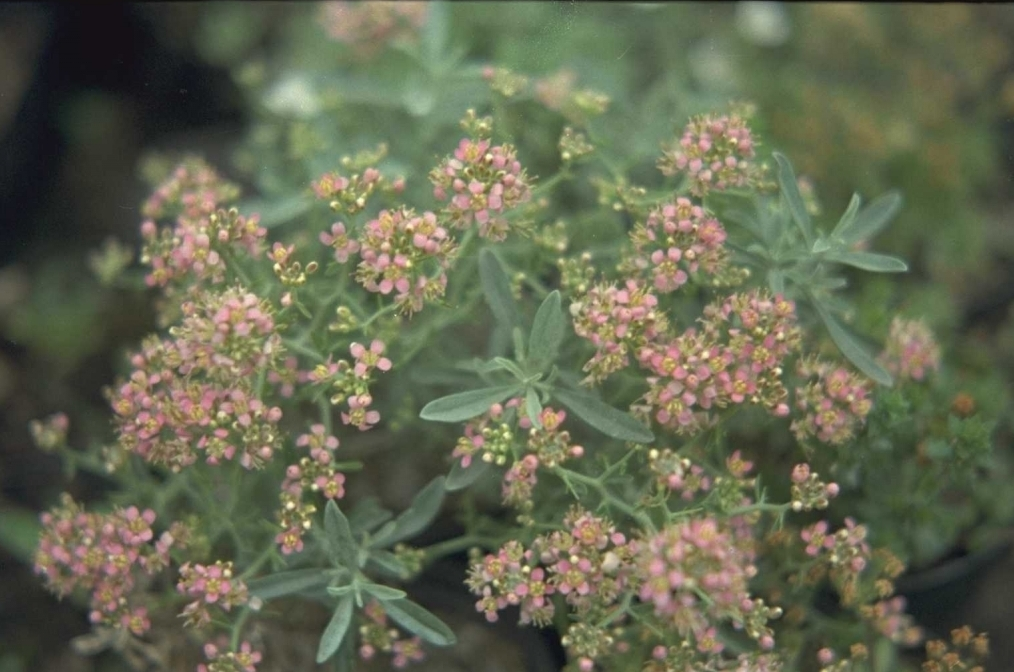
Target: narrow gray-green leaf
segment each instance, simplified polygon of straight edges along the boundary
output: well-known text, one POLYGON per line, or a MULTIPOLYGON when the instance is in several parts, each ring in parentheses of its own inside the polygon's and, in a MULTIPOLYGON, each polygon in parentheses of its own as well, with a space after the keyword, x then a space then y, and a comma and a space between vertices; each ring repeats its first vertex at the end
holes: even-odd
POLYGON ((312 196, 300 194, 278 199, 250 201, 239 204, 238 209, 248 215, 259 214, 259 225, 269 229, 292 221, 309 211, 314 201, 312 196))
POLYGON ((861 199, 859 195, 854 193, 846 210, 835 227, 831 235, 832 239, 841 239, 843 233, 852 227, 861 204, 861 199))
POLYGON ((565 333, 566 321, 561 306, 561 298, 558 290, 554 290, 545 299, 540 306, 535 316, 529 338, 527 358, 538 365, 544 366, 554 361, 557 355, 565 333))
POLYGON ((518 310, 511 289, 511 283, 508 276, 496 255, 487 248, 480 252, 478 261, 480 280, 486 301, 498 322, 510 328, 518 326, 520 322, 518 310))
POLYGON ((775 295, 784 295, 785 289, 785 277, 783 271, 776 269, 770 269, 767 275, 768 283, 771 290, 775 295))
POLYGON ((369 582, 362 584, 363 590, 382 602, 401 599, 405 598, 407 594, 405 591, 380 584, 369 582))
POLYGON ((318 664, 325 662, 337 652, 348 632, 352 620, 354 599, 352 595, 345 595, 340 599, 333 615, 320 640, 316 660, 318 664))
POLYGON ((394 514, 381 506, 374 496, 360 501, 348 516, 350 527, 359 532, 371 532, 393 518, 394 514))
POLYGON ((368 560, 368 565, 371 564, 381 571, 389 574, 394 577, 403 579, 409 576, 408 568, 395 555, 389 551, 383 550, 372 550, 369 555, 368 560))
POLYGON ((841 228, 838 234, 840 238, 847 246, 851 246, 861 241, 869 239, 881 231, 894 217, 902 206, 903 200, 899 192, 892 191, 878 198, 862 209, 853 219, 849 226, 841 228))
POLYGON ((541 421, 542 405, 539 399, 538 393, 534 388, 530 387, 526 393, 526 412, 533 426, 541 429, 542 425, 541 421))
POLYGON ((654 440, 653 433, 631 415, 606 404, 597 398, 585 392, 556 387, 551 394, 592 427, 607 435, 618 439, 642 443, 648 443, 654 440))
POLYGON ((335 597, 340 597, 354 592, 357 586, 351 584, 340 586, 331 586, 327 587, 326 592, 335 597))
POLYGON ((421 606, 407 599, 402 599, 383 603, 384 610, 396 623, 412 633, 437 646, 449 646, 456 643, 456 638, 452 630, 436 616, 421 606))
POLYGON ((414 536, 429 526, 438 513, 445 494, 444 476, 438 476, 425 486, 415 497, 411 505, 393 521, 393 525, 385 526, 379 534, 370 541, 370 548, 380 548, 389 546, 400 541, 414 536))
POLYGON ((342 566, 352 570, 357 569, 357 546, 352 536, 348 520, 333 499, 329 499, 325 508, 324 525, 329 550, 332 560, 342 566))
POLYGON ((822 305, 815 301, 814 305, 825 324, 832 339, 845 357, 864 373, 876 382, 889 387, 894 383, 892 377, 837 319, 822 305))
POLYGON ((286 571, 251 580, 247 584, 250 594, 265 601, 299 592, 304 590, 323 587, 329 583, 331 577, 325 570, 317 568, 286 571))
POLYGON ((487 462, 481 459, 480 455, 476 453, 473 457, 468 467, 462 467, 460 459, 456 459, 445 482, 445 489, 448 491, 457 491, 468 487, 477 481, 483 474, 487 472, 491 465, 487 462))
POLYGON ((840 250, 828 252, 824 255, 824 259, 834 262, 844 264, 869 271, 885 273, 892 272, 905 272, 909 269, 904 261, 895 257, 874 253, 858 251, 840 250))
POLYGON ((420 412, 420 417, 425 420, 444 422, 461 422, 471 419, 488 411, 491 405, 501 402, 522 392, 524 388, 519 383, 468 391, 454 394, 437 399, 428 403, 420 412))
POLYGON ((799 191, 794 171, 788 159, 783 155, 777 152, 772 155, 778 165, 778 180, 780 189, 793 219, 802 233, 807 246, 813 245, 814 233, 811 219, 799 191))

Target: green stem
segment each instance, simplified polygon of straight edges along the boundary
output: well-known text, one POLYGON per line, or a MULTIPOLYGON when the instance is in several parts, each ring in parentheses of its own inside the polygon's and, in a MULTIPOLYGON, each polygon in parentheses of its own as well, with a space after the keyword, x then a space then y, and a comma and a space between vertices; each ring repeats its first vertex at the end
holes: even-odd
POLYGON ((494 548, 498 545, 492 540, 485 537, 474 535, 466 535, 464 536, 455 538, 426 547, 426 561, 431 562, 448 555, 477 546, 487 548, 494 548))
POLYGON ((791 509, 791 504, 780 504, 759 503, 751 505, 735 508, 725 513, 730 516, 734 516, 743 515, 756 512, 760 512, 785 513, 791 509))
POLYGON ((622 512, 639 523, 647 530, 653 533, 657 531, 651 519, 644 512, 637 509, 615 495, 597 478, 590 477, 562 467, 557 467, 553 470, 565 482, 575 481, 590 487, 598 492, 602 499, 610 506, 622 512))

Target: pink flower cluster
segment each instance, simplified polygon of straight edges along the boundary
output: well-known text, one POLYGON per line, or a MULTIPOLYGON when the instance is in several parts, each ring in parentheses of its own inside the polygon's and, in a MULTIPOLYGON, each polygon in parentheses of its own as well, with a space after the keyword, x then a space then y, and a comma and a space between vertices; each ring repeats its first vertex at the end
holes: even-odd
POLYGON ((150 510, 140 511, 135 507, 115 510, 110 514, 87 513, 65 493, 59 506, 41 516, 42 532, 34 560, 35 572, 44 576, 48 588, 62 597, 78 588, 90 591, 90 620, 95 623, 141 635, 151 628, 146 607, 136 605, 141 596, 135 594, 139 574, 154 575, 168 566, 170 548, 182 545, 177 538, 186 535, 186 529, 176 523, 156 540, 152 527, 156 515, 150 510))
POLYGON ((940 365, 940 349, 927 325, 920 320, 906 320, 896 316, 892 321, 884 352, 880 356, 879 360, 890 373, 901 380, 923 381, 927 374, 938 370, 940 365))
POLYGON ((809 464, 802 463, 796 465, 793 469, 791 476, 792 485, 791 490, 791 506, 794 511, 806 511, 826 509, 829 504, 829 500, 837 496, 841 490, 836 483, 824 483, 819 478, 819 474, 810 470, 809 464))
POLYGON ((331 385, 335 391, 331 398, 331 404, 336 405, 347 403, 349 412, 342 412, 341 417, 344 424, 355 426, 361 431, 369 430, 380 421, 379 411, 369 409, 373 401, 369 388, 374 370, 387 371, 392 367, 391 361, 382 355, 386 347, 382 341, 374 339, 369 348, 357 343, 351 344, 350 351, 353 356, 354 365, 343 359, 336 363, 328 362, 317 367, 309 376, 310 382, 319 384, 326 383, 331 385))
POLYGON ((338 438, 326 434, 324 424, 313 424, 309 433, 298 436, 296 443, 297 447, 308 448, 310 455, 287 467, 286 476, 281 487, 281 507, 278 516, 282 530, 275 539, 285 555, 302 549, 302 537, 312 524, 312 516, 317 507, 303 503, 307 492, 322 493, 327 499, 341 499, 345 493, 344 484, 347 477, 335 468, 333 452, 339 447, 338 438))
POLYGON ((506 212, 530 200, 531 194, 528 177, 516 157, 515 149, 510 145, 492 146, 488 139, 474 140, 464 137, 452 157, 448 157, 429 174, 434 187, 434 196, 438 201, 447 201, 446 212, 452 225, 458 228, 467 228, 474 222, 478 224, 480 236, 496 241, 504 240, 510 224, 505 217, 506 212))
POLYGON ((667 325, 663 312, 657 310, 658 298, 635 279, 628 279, 622 287, 601 284, 593 287, 583 296, 571 304, 570 310, 573 320, 573 327, 577 335, 590 341, 596 348, 595 354, 584 366, 589 382, 597 382, 630 364, 630 354, 636 353, 665 333, 667 325))
POLYGON ((280 435, 276 427, 282 413, 278 407, 268 407, 251 393, 249 375, 259 369, 275 367, 281 346, 268 305, 238 288, 219 293, 204 292, 183 306, 183 324, 170 329, 171 340, 146 339, 142 351, 132 356, 133 374, 110 395, 117 422, 119 445, 128 453, 133 452, 153 463, 163 464, 176 471, 195 462, 200 450, 210 465, 237 458, 245 468, 258 468, 280 448, 280 435))
POLYGON ((350 45, 361 58, 368 58, 374 55, 387 43, 401 39, 414 38, 426 20, 427 2, 407 0, 394 3, 371 0, 355 2, 348 0, 332 0, 322 4, 320 22, 331 39, 350 45))
POLYGON ((786 391, 782 382, 782 363, 799 349, 801 336, 797 326, 794 303, 780 296, 772 297, 762 290, 730 295, 721 303, 707 306, 700 321, 701 329, 691 328, 669 342, 647 344, 637 353, 641 366, 652 373, 648 380, 650 388, 643 398, 659 423, 679 433, 692 433, 708 422, 710 409, 748 401, 763 405, 776 415, 787 416, 786 391))
POLYGON ((870 547, 866 541, 867 531, 864 525, 857 525, 852 518, 845 518, 845 526, 832 534, 828 534, 829 528, 827 521, 822 520, 802 530, 800 537, 806 545, 805 550, 807 555, 827 561, 833 569, 842 569, 855 576, 865 569, 870 557, 870 547))
POLYGON ((920 628, 915 625, 911 616, 905 613, 906 601, 901 595, 889 599, 880 601, 871 605, 861 606, 859 610, 861 615, 874 626, 879 633, 893 641, 908 646, 915 646, 922 640, 923 634, 920 628))
POLYGON ((221 652, 218 647, 210 643, 204 645, 204 653, 210 664, 199 664, 196 672, 256 672, 257 665, 262 661, 262 654, 254 649, 249 642, 243 640, 238 651, 221 652))
POLYGON ((845 368, 814 358, 801 359, 797 365, 797 372, 801 377, 817 379, 803 387, 797 387, 795 405, 802 415, 792 422, 791 428, 800 442, 811 436, 825 443, 839 445, 851 439, 863 424, 872 406, 870 382, 845 368))
POLYGON ((688 281, 690 273, 695 273, 700 269, 709 274, 714 275, 722 271, 728 264, 728 254, 724 246, 726 231, 718 220, 706 214, 702 207, 695 205, 688 199, 681 197, 675 201, 652 210, 645 224, 639 224, 631 233, 635 254, 633 263, 637 269, 647 271, 656 290, 662 293, 674 292, 688 281))
MULTIPOLYGON (((384 210, 366 224, 359 237, 358 244, 361 259, 355 278, 369 291, 386 295, 396 291, 395 299, 401 311, 410 314, 421 310, 425 302, 436 300, 443 296, 447 281, 446 271, 452 260, 456 248, 454 240, 431 211, 417 217, 411 209, 401 208, 397 210, 384 210)), ((352 248, 347 244, 342 253, 350 252, 352 248)))
POLYGON ((422 661, 426 657, 420 637, 402 638, 398 630, 390 626, 387 615, 380 602, 372 600, 367 602, 363 610, 367 620, 360 628, 360 642, 359 655, 364 660, 371 660, 378 651, 392 655, 391 665, 397 669, 402 669, 410 663, 422 661))
POLYGON ((755 143, 747 123, 741 116, 734 114, 715 117, 708 115, 695 118, 686 127, 679 141, 664 149, 658 166, 662 173, 668 176, 686 173, 690 181, 690 191, 694 196, 703 197, 712 189, 722 190, 732 187, 743 187, 753 183, 759 173, 752 161, 755 155, 755 143))
POLYGON ((708 492, 711 488, 712 483, 710 477, 706 475, 702 467, 694 464, 688 459, 681 456, 673 450, 667 448, 662 450, 652 449, 648 452, 648 458, 649 468, 655 478, 657 486, 662 490, 673 491, 686 501, 691 501, 699 492, 708 492))
MULTIPOLYGON (((666 619, 685 636, 692 634, 700 650, 718 653, 723 646, 716 638, 716 627, 722 621, 729 620, 741 626, 760 603, 749 598, 748 582, 755 574, 753 536, 748 524, 737 518, 725 523, 710 517, 690 519, 667 527, 641 547, 636 560, 640 579, 639 597, 643 601, 652 604, 657 615, 666 619)), ((770 633, 762 628, 748 628, 748 634, 757 637, 764 648, 773 646, 770 633)))
POLYGON ((201 628, 210 624, 211 616, 208 610, 208 605, 216 604, 227 612, 233 607, 242 605, 250 601, 246 584, 233 576, 233 562, 216 561, 213 565, 207 565, 185 563, 179 568, 180 579, 177 585, 178 592, 196 599, 187 605, 181 614, 187 626, 201 628))
POLYGON ((518 541, 511 540, 495 555, 489 555, 471 568, 467 583, 474 594, 481 596, 475 609, 485 613, 487 620, 494 623, 499 618, 498 611, 512 605, 521 606, 520 622, 546 626, 551 620, 555 609, 548 597, 557 593, 563 595, 567 604, 581 614, 593 609, 602 610, 615 603, 630 581, 629 570, 636 547, 607 520, 574 508, 564 518, 565 529, 535 539, 527 551, 518 541))
POLYGON ((213 170, 201 161, 193 160, 179 166, 165 183, 159 186, 142 208, 146 218, 141 227, 143 243, 141 262, 151 265, 152 270, 146 277, 147 285, 163 287, 173 280, 189 277, 219 282, 223 279, 225 266, 223 251, 227 246, 235 246, 256 257, 267 230, 260 226, 257 215, 247 218, 234 209, 226 211, 218 207, 238 197, 238 189, 233 185, 223 182, 213 170), (157 220, 175 217, 175 226, 158 229, 157 220))
POLYGON ((318 199, 328 200, 331 208, 337 212, 343 212, 349 215, 353 215, 363 210, 368 200, 375 190, 382 185, 384 179, 380 172, 374 168, 366 168, 361 175, 357 173, 347 178, 336 173, 327 173, 311 184, 311 188, 318 199))

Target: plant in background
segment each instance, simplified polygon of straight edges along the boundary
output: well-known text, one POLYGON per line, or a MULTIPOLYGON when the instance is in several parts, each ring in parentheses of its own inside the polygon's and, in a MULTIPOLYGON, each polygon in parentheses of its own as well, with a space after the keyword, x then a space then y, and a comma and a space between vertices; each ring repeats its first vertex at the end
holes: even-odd
MULTIPOLYGON (((642 156, 610 98, 559 73, 544 79, 469 63, 453 39, 448 7, 332 3, 321 16, 356 70, 331 66, 242 73, 262 115, 236 163, 253 171, 260 201, 237 201, 240 190, 199 158, 160 170, 141 226, 146 284, 159 294, 162 332, 144 339, 123 379, 109 390, 115 436, 82 452, 66 446, 67 418, 56 416, 32 427, 40 447, 60 452, 69 468, 102 472, 118 487, 90 513, 68 498, 44 517, 35 568, 56 594, 87 596, 92 622, 139 647, 160 627, 184 644, 163 666, 182 665, 187 648, 202 651, 201 671, 297 669, 277 647, 285 608, 296 600, 324 606, 312 660, 344 670, 385 653, 400 668, 457 641, 436 603, 422 607, 413 582, 442 557, 469 551, 470 567, 460 578, 475 599, 476 618, 556 630, 572 670, 900 670, 899 651, 923 640, 895 586, 907 563, 929 564, 985 514, 997 526, 1013 518, 997 497, 1005 472, 991 454, 994 423, 958 385, 924 323, 900 318, 877 334, 887 341, 880 355, 852 321, 848 273, 904 273, 904 261, 868 250, 902 205, 892 192, 864 206, 857 195, 834 225, 822 227, 812 196, 784 155, 765 151, 743 106, 694 117, 651 157, 642 156), (383 470, 380 444, 430 479, 397 514, 364 493, 367 475, 383 470), (431 529, 449 496, 459 505, 458 537, 431 529), (511 121, 524 112, 533 123, 511 135, 511 121)), ((952 643, 982 657, 985 639, 961 630, 952 643)), ((950 659, 945 644, 930 643, 928 666, 950 659)))

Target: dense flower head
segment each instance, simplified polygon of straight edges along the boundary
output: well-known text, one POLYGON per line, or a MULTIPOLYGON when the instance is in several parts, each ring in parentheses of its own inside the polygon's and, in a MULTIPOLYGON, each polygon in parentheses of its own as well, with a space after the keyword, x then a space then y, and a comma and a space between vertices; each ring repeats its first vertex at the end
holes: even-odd
POLYGON ((456 248, 455 241, 431 211, 418 216, 410 209, 404 207, 396 210, 383 210, 363 227, 358 239, 359 252, 361 260, 356 272, 356 278, 368 291, 388 295, 394 292, 397 305, 402 312, 409 314, 420 311, 426 303, 443 297, 447 281, 446 269, 451 265, 456 248))
POLYGON ((924 322, 917 320, 907 320, 896 316, 892 321, 884 352, 880 357, 880 361, 889 372, 901 380, 923 381, 928 374, 939 369, 940 363, 940 349, 931 331, 924 322))
POLYGON ((651 449, 648 454, 648 466, 655 479, 657 487, 664 491, 671 491, 677 494, 683 499, 689 501, 699 493, 711 490, 712 480, 700 465, 694 464, 688 458, 682 457, 675 451, 667 448, 661 450, 651 449))
POLYGON ((257 665, 262 661, 262 653, 256 650, 249 642, 243 641, 236 651, 221 652, 215 644, 209 643, 204 646, 204 654, 209 663, 197 665, 197 672, 256 672, 257 665))
POLYGON ((330 356, 327 362, 318 366, 308 376, 310 383, 330 385, 334 391, 330 399, 333 405, 346 404, 348 410, 341 413, 342 423, 356 427, 362 431, 369 430, 380 421, 380 413, 371 407, 373 400, 370 390, 373 372, 377 370, 383 372, 390 371, 392 364, 389 358, 382 356, 387 346, 381 341, 376 339, 371 342, 370 348, 358 343, 350 344, 350 352, 354 358, 352 364, 347 360, 331 361, 330 356))
MULTIPOLYGON (((709 517, 697 517, 670 525, 642 545, 636 560, 640 582, 639 596, 642 601, 652 604, 657 615, 666 619, 685 636, 692 634, 699 648, 719 652, 723 647, 712 634, 720 622, 730 620, 742 627, 749 619, 749 614, 764 603, 750 598, 747 583, 755 575, 753 538, 748 528, 737 526, 709 517)), ((762 622, 746 628, 748 634, 765 644, 771 633, 762 622)), ((778 610, 770 610, 762 620, 779 615, 778 610)))
POLYGON ((536 80, 534 86, 535 98, 549 109, 558 112, 574 124, 586 124, 589 119, 600 115, 607 110, 611 101, 609 97, 601 92, 590 89, 577 88, 577 75, 572 69, 562 68, 552 73, 536 80))
POLYGON ((183 322, 170 330, 170 339, 149 338, 132 358, 133 373, 109 395, 115 413, 119 443, 126 453, 135 453, 152 463, 165 465, 176 471, 195 462, 201 453, 210 465, 237 458, 245 468, 260 468, 280 448, 280 433, 276 430, 282 409, 269 406, 253 395, 251 375, 257 371, 277 368, 282 345, 268 304, 240 288, 231 288, 221 292, 199 292, 194 300, 183 303, 183 322))
POLYGON ((43 575, 48 588, 62 597, 76 589, 90 591, 90 620, 96 624, 129 631, 139 636, 151 627, 146 608, 139 603, 143 597, 137 594, 138 578, 140 574, 154 575, 169 565, 170 550, 186 532, 179 524, 175 525, 156 539, 152 526, 156 516, 152 510, 141 511, 135 507, 115 510, 109 514, 88 513, 65 493, 59 506, 41 516, 42 530, 39 545, 35 555, 35 572, 43 575))
POLYGON ((555 608, 548 596, 561 593, 570 608, 579 613, 601 612, 616 602, 629 584, 631 563, 636 547, 606 519, 595 516, 579 508, 574 508, 563 518, 564 529, 535 539, 528 550, 516 541, 510 541, 495 555, 488 555, 472 567, 467 583, 474 594, 480 597, 475 607, 491 622, 498 620, 500 610, 512 605, 521 606, 520 622, 544 625, 551 621, 555 608))
POLYGON ((859 606, 859 612, 862 617, 873 625, 878 632, 892 641, 909 646, 913 646, 919 643, 923 637, 921 629, 914 625, 912 617, 905 613, 906 601, 903 596, 895 596, 871 605, 859 606))
POLYGON ((818 473, 811 471, 808 463, 801 463, 794 467, 791 476, 791 506, 794 511, 809 511, 815 509, 826 509, 830 499, 838 495, 840 488, 836 483, 825 483, 820 480, 818 473))
POLYGON ((213 214, 219 205, 235 199, 240 194, 237 186, 222 179, 216 171, 202 159, 190 156, 173 169, 157 187, 142 206, 142 214, 146 219, 155 220, 171 219, 181 216, 188 220, 196 220, 213 214))
POLYGON ((787 392, 782 381, 782 363, 800 349, 801 334, 797 326, 794 303, 780 296, 773 296, 761 290, 731 295, 722 301, 707 306, 697 328, 691 328, 668 342, 647 344, 637 353, 641 366, 652 374, 648 379, 650 387, 643 400, 659 423, 680 433, 694 432, 709 421, 711 409, 749 402, 763 405, 776 416, 788 415, 787 392))
POLYGON ((663 312, 657 308, 659 300, 649 289, 635 279, 627 279, 623 286, 600 284, 593 286, 583 295, 577 297, 570 307, 574 330, 577 335, 590 341, 596 348, 595 355, 583 366, 591 382, 600 381, 629 364, 632 356, 665 333, 668 325, 663 312))
POLYGON ((184 563, 179 570, 180 578, 177 584, 178 592, 196 599, 185 607, 181 615, 189 626, 202 627, 209 624, 211 619, 207 606, 214 604, 226 611, 236 606, 246 604, 250 598, 246 584, 233 575, 233 562, 216 561, 213 565, 207 565, 184 563))
POLYGON ((645 224, 638 224, 630 234, 634 247, 633 267, 647 274, 655 290, 661 293, 676 291, 689 280, 691 274, 700 270, 712 276, 720 275, 728 267, 729 259, 725 246, 726 231, 717 219, 705 213, 702 207, 694 204, 688 199, 679 196, 675 201, 656 208, 651 211, 645 224))
POLYGON ((434 187, 434 198, 446 203, 445 210, 452 226, 465 229, 476 222, 480 236, 496 241, 502 241, 508 233, 509 223, 504 214, 531 199, 531 193, 528 176, 517 159, 514 147, 508 144, 493 146, 489 140, 462 138, 452 157, 448 157, 429 174, 434 187))
POLYGON ((383 175, 376 168, 368 167, 360 173, 354 173, 347 177, 334 172, 324 174, 317 180, 311 183, 311 188, 318 199, 327 200, 332 210, 349 215, 353 215, 363 210, 372 194, 378 189, 388 190, 397 188, 393 186, 388 186, 383 175))
POLYGON ((32 420, 29 424, 29 430, 36 447, 44 451, 51 451, 65 446, 70 423, 67 415, 61 412, 52 415, 42 420, 32 420))
POLYGON ((335 0, 322 3, 320 22, 331 39, 347 44, 364 59, 374 55, 383 45, 396 40, 414 38, 426 20, 427 3, 416 0, 407 0, 396 2, 335 0))
POLYGON ((795 405, 801 414, 790 426, 800 442, 811 436, 824 443, 841 444, 852 438, 863 425, 872 406, 870 382, 842 366, 837 366, 817 358, 804 358, 797 363, 797 373, 803 378, 816 379, 804 386, 796 388, 795 405))
POLYGON ((240 194, 237 187, 222 180, 213 169, 199 159, 191 159, 178 166, 145 203, 142 209, 145 219, 141 227, 143 244, 141 262, 150 265, 152 270, 145 278, 149 286, 165 287, 170 281, 188 278, 220 282, 224 277, 226 250, 239 249, 251 256, 258 254, 266 229, 260 226, 258 216, 245 217, 234 208, 226 210, 222 208, 240 194), (172 220, 173 225, 159 228, 158 221, 172 220))
POLYGON ((755 141, 745 119, 739 114, 717 116, 703 115, 695 118, 688 124, 679 140, 664 148, 658 167, 664 175, 686 174, 690 182, 690 191, 694 196, 703 197, 712 189, 720 190, 748 186, 754 183, 760 174, 752 161, 755 155, 755 141))

